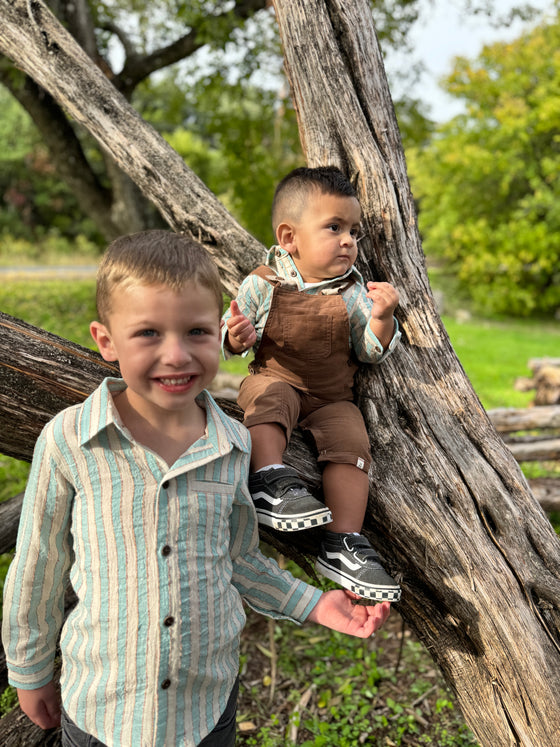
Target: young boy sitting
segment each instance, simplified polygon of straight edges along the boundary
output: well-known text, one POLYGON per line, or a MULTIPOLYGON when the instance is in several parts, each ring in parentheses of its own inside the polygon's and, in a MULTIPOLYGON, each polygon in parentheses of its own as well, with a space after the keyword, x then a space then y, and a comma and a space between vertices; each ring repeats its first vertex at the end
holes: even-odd
POLYGON ((377 600, 399 601, 400 586, 382 569, 378 556, 361 532, 368 501, 368 472, 371 462, 369 439, 361 413, 353 402, 353 378, 359 362, 379 363, 391 353, 401 336, 393 314, 399 299, 397 290, 387 282, 367 282, 367 289, 354 265, 362 212, 353 187, 337 167, 299 168, 288 174, 277 187, 272 208, 273 227, 278 243, 268 253, 267 264, 258 268, 244 280, 225 317, 224 349, 237 354, 256 348, 249 376, 242 381, 238 398, 252 441, 250 488, 260 523, 287 532, 328 524, 317 561, 318 572, 362 596, 377 600), (298 424, 315 438, 319 463, 323 465, 322 482, 325 505, 314 498, 293 469, 283 465, 283 456, 293 428, 298 424))
POLYGON ((340 591, 323 593, 283 571, 259 552, 256 512, 247 489, 250 443, 246 428, 223 414, 205 389, 216 375, 219 363, 222 290, 217 270, 204 248, 185 237, 163 231, 150 231, 115 240, 103 257, 97 276, 98 321, 91 322, 91 333, 105 361, 119 361, 122 378, 108 378, 82 403, 62 411, 45 427, 37 442, 22 511, 15 558, 10 568, 4 594, 3 638, 11 684, 16 687, 22 710, 43 729, 61 723, 59 696, 52 680, 57 643, 60 632, 63 745, 171 747, 234 747, 239 638, 245 619, 241 598, 268 616, 313 621, 359 637, 369 636, 387 619, 389 604, 372 607, 355 606, 355 596, 340 591), (64 623, 64 592, 70 582, 78 601, 64 623))

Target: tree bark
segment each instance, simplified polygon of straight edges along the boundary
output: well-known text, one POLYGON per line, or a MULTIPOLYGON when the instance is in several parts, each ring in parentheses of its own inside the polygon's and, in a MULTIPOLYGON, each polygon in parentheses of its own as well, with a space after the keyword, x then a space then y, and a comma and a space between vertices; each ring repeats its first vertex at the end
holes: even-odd
POLYGON ((530 492, 518 465, 493 428, 452 350, 429 288, 399 134, 367 0, 274 0, 304 150, 310 166, 332 162, 341 166, 355 182, 363 209, 366 239, 360 243, 359 267, 367 279, 389 280, 401 290, 401 301, 397 314, 405 338, 402 346, 378 368, 360 372, 357 383, 358 397, 368 425, 374 457, 366 531, 381 552, 392 574, 402 579, 403 597, 399 610, 431 652, 457 696, 465 718, 483 745, 545 747, 560 743, 560 541, 530 492))
MULTIPOLYGON (((560 542, 531 494, 517 464, 493 428, 455 356, 435 308, 427 278, 401 144, 367 0, 276 0, 275 4, 305 150, 310 164, 339 163, 354 180, 360 195, 368 239, 360 244, 359 266, 366 277, 392 281, 402 292, 398 318, 405 337, 400 349, 380 367, 364 369, 357 378, 357 395, 369 428, 374 459, 369 508, 364 529, 403 586, 402 615, 425 643, 457 696, 466 719, 484 746, 548 747, 560 743, 560 675, 559 656, 560 542)), ((219 263, 228 290, 257 262, 260 244, 244 233, 184 164, 115 92, 38 0, 1 0, 0 49, 40 83, 105 146, 148 197, 156 203, 173 228, 189 232, 205 244, 219 263)), ((13 367, 20 354, 13 349, 0 353, 8 376, 7 394, 21 402, 43 386, 46 399, 38 398, 39 417, 53 415, 66 399, 83 395, 100 371, 82 377, 82 389, 67 381, 55 397, 51 378, 13 367), (25 382, 32 389, 19 396, 25 382)), ((289 452, 304 473, 317 478, 316 466, 301 442, 289 452)), ((313 534, 288 538, 301 553, 314 552, 313 534)), ((10 422, 12 403, 0 398, 1 419, 10 422)), ((62 367, 55 364, 49 376, 56 378, 62 367)))

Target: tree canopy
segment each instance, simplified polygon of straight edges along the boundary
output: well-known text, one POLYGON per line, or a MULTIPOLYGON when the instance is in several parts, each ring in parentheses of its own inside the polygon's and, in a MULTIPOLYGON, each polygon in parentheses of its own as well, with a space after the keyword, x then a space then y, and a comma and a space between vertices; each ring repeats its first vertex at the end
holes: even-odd
MULTIPOLYGON (((297 163, 303 163, 295 119, 283 74, 279 40, 272 4, 266 0, 154 0, 50 0, 46 3, 120 93, 161 133, 170 138, 188 163, 203 170, 200 176, 257 238, 269 243, 270 235, 267 209, 276 179, 297 163)), ((34 121, 43 154, 49 152, 49 166, 60 181, 57 200, 64 200, 63 211, 72 217, 67 222, 100 243, 117 235, 159 223, 160 217, 106 154, 61 107, 6 58, 0 58, 0 82, 13 94, 34 121)), ((422 14, 430 11, 432 0, 370 0, 369 4, 385 54, 408 47, 410 29, 422 14)), ((430 129, 426 105, 412 92, 395 102, 404 139, 423 140, 430 129)), ((26 208, 39 201, 48 207, 50 182, 42 180, 43 174, 35 172, 24 193, 26 208)), ((461 0, 466 13, 495 13, 495 2, 461 0)), ((45 212, 23 230, 27 232, 50 221, 56 225, 54 213, 45 212)), ((417 68, 412 63, 399 73, 414 77, 417 68)), ((10 228, 18 214, 12 205, 10 228)), ((515 8, 512 13, 524 13, 524 8, 515 8)), ((33 173, 33 158, 27 166, 33 173)))
POLYGON ((414 194, 419 203, 419 222, 428 256, 443 258, 457 274, 464 288, 481 310, 522 316, 537 313, 550 314, 560 307, 560 187, 557 176, 560 169, 560 100, 558 96, 560 81, 560 15, 557 10, 553 18, 524 33, 514 41, 486 46, 475 60, 457 58, 453 71, 444 82, 445 90, 465 103, 465 112, 437 128, 428 145, 408 154, 414 194))

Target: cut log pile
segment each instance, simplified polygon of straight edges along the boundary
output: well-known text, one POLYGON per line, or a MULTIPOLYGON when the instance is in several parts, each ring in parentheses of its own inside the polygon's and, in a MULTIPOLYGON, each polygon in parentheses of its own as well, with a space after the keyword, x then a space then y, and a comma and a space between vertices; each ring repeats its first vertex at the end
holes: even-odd
POLYGON ((521 377, 516 380, 514 388, 519 391, 528 391, 535 390, 535 396, 533 402, 534 406, 543 406, 560 404, 560 358, 548 358, 537 358, 529 360, 528 367, 533 373, 532 377, 521 377))
MULTIPOLYGON (((489 417, 518 462, 555 462, 560 460, 560 404, 555 405, 537 406, 524 409, 503 408, 488 411, 489 417)), ((529 480, 529 486, 545 511, 560 511, 560 477, 540 477, 529 480)))

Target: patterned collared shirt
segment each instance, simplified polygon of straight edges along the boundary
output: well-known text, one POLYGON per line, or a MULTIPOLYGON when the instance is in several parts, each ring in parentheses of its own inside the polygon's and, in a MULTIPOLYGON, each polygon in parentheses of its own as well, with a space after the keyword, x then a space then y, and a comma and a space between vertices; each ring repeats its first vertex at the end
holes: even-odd
MULTIPOLYGON (((354 265, 342 276, 311 284, 305 284, 290 254, 278 246, 273 246, 268 252, 265 264, 271 267, 271 274, 275 274, 286 284, 292 285, 302 292, 312 294, 332 294, 341 292, 348 314, 350 329, 349 345, 361 363, 380 363, 391 354, 401 337, 397 320, 394 318, 394 333, 391 341, 385 350, 372 331, 368 322, 371 316, 372 302, 368 297, 362 276, 354 265), (349 280, 355 281, 350 285, 349 280)), ((264 278, 251 274, 244 279, 239 288, 237 298, 240 310, 251 322, 256 329, 257 339, 254 347, 258 347, 266 324, 272 298, 273 286, 264 278)), ((223 357, 229 358, 231 354, 222 344, 223 357)), ((223 340, 227 333, 227 325, 224 325, 222 332, 223 340)), ((223 317, 226 322, 231 314, 229 309, 223 317)), ((245 351, 244 356, 250 351, 245 351)))
POLYGON ((61 682, 63 705, 71 719, 82 729, 111 747, 171 747, 177 745, 194 747, 212 730, 224 709, 238 672, 239 637, 245 621, 241 598, 264 614, 303 622, 320 598, 321 591, 293 578, 259 552, 256 514, 246 486, 250 447, 247 431, 219 409, 206 391, 200 401, 207 414, 207 432, 170 467, 160 456, 135 441, 120 420, 111 396, 125 387, 121 379, 107 379, 85 402, 63 411, 46 426, 37 443, 23 507, 15 559, 10 568, 5 588, 3 634, 11 685, 27 690, 42 686, 52 679, 56 643, 61 628, 62 675, 61 682), (79 601, 63 624, 64 588, 69 579, 79 601))

